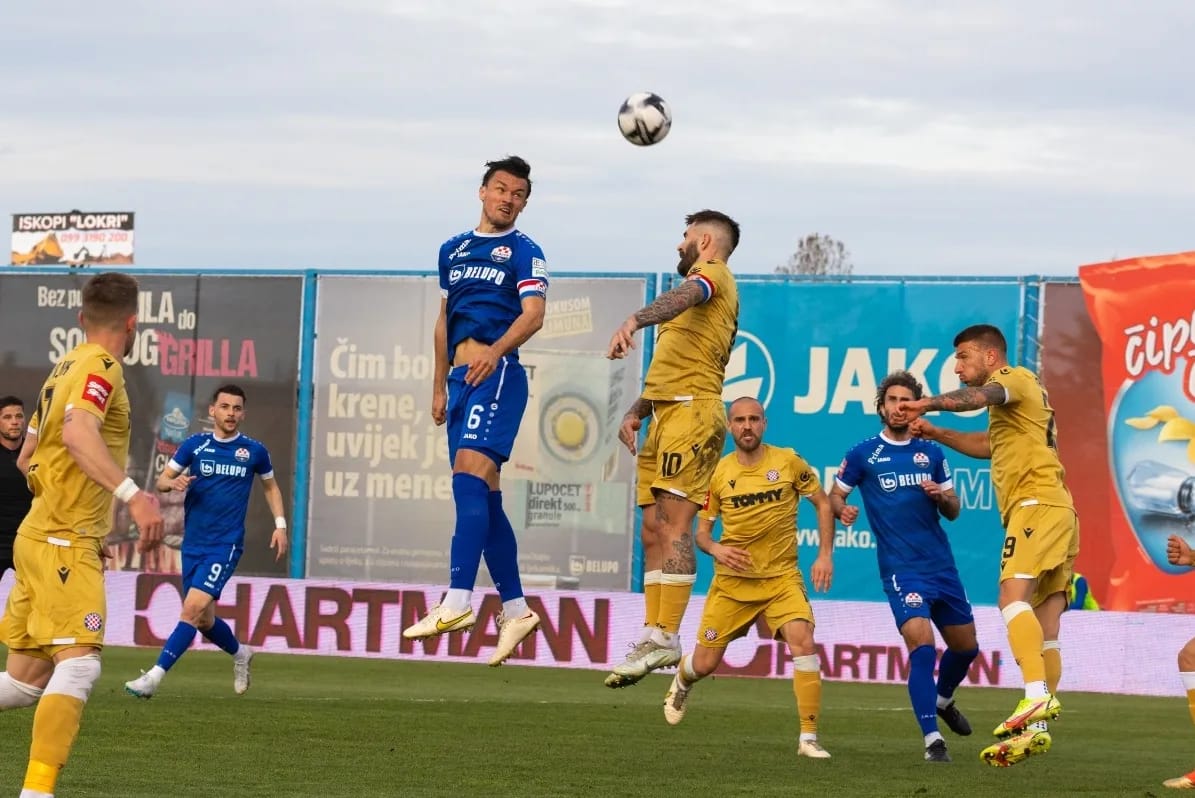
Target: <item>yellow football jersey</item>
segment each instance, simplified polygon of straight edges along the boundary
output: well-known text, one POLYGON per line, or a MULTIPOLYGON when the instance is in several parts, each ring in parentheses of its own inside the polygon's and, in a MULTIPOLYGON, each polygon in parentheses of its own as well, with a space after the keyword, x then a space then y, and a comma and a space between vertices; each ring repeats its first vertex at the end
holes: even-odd
POLYGON ((41 540, 51 536, 69 539, 74 537, 103 538, 110 532, 113 495, 84 474, 61 441, 65 412, 92 414, 101 420, 101 435, 111 456, 123 469, 126 465, 130 430, 130 408, 124 380, 122 363, 97 344, 83 343, 65 355, 52 370, 39 395, 37 407, 31 418, 29 429, 37 434, 37 443, 30 461, 29 484, 34 496, 31 508, 19 530, 19 534, 41 540))
POLYGON ((736 282, 724 261, 710 260, 693 266, 685 279, 700 282, 707 297, 704 302, 688 309, 675 318, 661 324, 646 377, 643 398, 652 400, 673 401, 694 398, 721 398, 726 366, 738 327, 739 299, 736 282))
POLYGON ((1072 498, 1064 482, 1065 472, 1058 455, 1055 416, 1046 392, 1034 373, 1023 367, 1009 366, 992 375, 988 382, 1003 386, 1008 396, 1005 404, 989 406, 989 436, 991 451, 991 473, 995 492, 1002 516, 1007 519, 1013 508, 1034 499, 1040 504, 1073 508, 1072 498))
POLYGON ((745 549, 752 558, 753 570, 749 572, 733 571, 715 563, 715 573, 752 578, 766 578, 790 573, 797 568, 797 547, 796 530, 799 499, 822 489, 816 470, 793 450, 761 444, 766 451, 760 462, 750 468, 739 464, 735 451, 722 458, 714 472, 706 502, 699 515, 709 521, 721 516, 723 527, 720 542, 724 545, 745 549))

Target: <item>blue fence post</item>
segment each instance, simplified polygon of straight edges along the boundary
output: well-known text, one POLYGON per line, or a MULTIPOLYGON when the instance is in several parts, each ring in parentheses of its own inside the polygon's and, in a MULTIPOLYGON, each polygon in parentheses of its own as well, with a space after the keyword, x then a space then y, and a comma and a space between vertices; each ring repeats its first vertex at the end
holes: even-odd
POLYGON ((292 503, 293 530, 289 572, 292 578, 302 578, 306 577, 308 511, 311 470, 310 465, 314 392, 314 364, 318 276, 314 270, 307 270, 304 274, 303 309, 302 314, 298 392, 297 435, 294 489, 292 503))
POLYGON ((1041 367, 1041 327, 1043 319, 1044 278, 1040 276, 1022 278, 1022 293, 1021 326, 1019 337, 1020 350, 1017 362, 1039 374, 1041 367))

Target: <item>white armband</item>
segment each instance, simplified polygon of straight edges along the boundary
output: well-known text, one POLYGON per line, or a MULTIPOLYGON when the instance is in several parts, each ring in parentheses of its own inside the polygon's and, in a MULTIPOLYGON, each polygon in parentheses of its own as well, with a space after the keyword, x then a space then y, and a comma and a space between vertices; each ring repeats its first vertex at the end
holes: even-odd
POLYGON ((125 503, 129 502, 141 489, 131 477, 126 477, 116 488, 113 492, 115 498, 125 503))
POLYGON ((287 523, 285 517, 279 516, 274 518, 275 522, 276 529, 287 529, 287 523))

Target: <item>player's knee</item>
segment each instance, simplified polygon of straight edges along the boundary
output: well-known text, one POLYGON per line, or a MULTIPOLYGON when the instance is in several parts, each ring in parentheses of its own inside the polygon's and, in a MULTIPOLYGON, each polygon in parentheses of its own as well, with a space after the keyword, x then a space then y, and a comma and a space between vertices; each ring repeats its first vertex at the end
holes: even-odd
POLYGON ((45 694, 59 694, 69 696, 86 702, 95 684, 100 677, 102 668, 99 654, 95 653, 60 661, 56 666, 50 681, 45 690, 45 694))
POLYGON ((199 629, 209 628, 212 622, 208 622, 206 628, 203 624, 205 615, 205 607, 189 604, 184 604, 180 614, 181 621, 199 629))
POLYGON ((44 692, 43 688, 13 679, 7 672, 0 672, 0 711, 23 708, 34 705, 44 692))
POLYGON ((690 662, 690 669, 700 678, 704 678, 715 672, 725 653, 725 649, 715 649, 702 646, 697 646, 690 662))

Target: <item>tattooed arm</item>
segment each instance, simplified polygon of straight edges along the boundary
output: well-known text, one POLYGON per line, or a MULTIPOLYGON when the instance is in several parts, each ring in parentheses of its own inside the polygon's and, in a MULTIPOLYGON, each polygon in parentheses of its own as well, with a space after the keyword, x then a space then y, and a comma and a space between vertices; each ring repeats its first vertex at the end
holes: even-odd
POLYGON ((643 328, 659 324, 677 317, 686 310, 703 302, 706 297, 704 288, 696 280, 686 280, 676 287, 660 295, 651 303, 638 311, 626 320, 614 334, 611 340, 607 356, 610 360, 624 357, 634 346, 633 339, 634 333, 643 328))
POLYGON ((619 439, 628 449, 632 455, 637 455, 637 448, 636 443, 639 431, 642 426, 642 420, 652 413, 653 405, 651 401, 639 396, 624 415, 618 434, 619 439))

